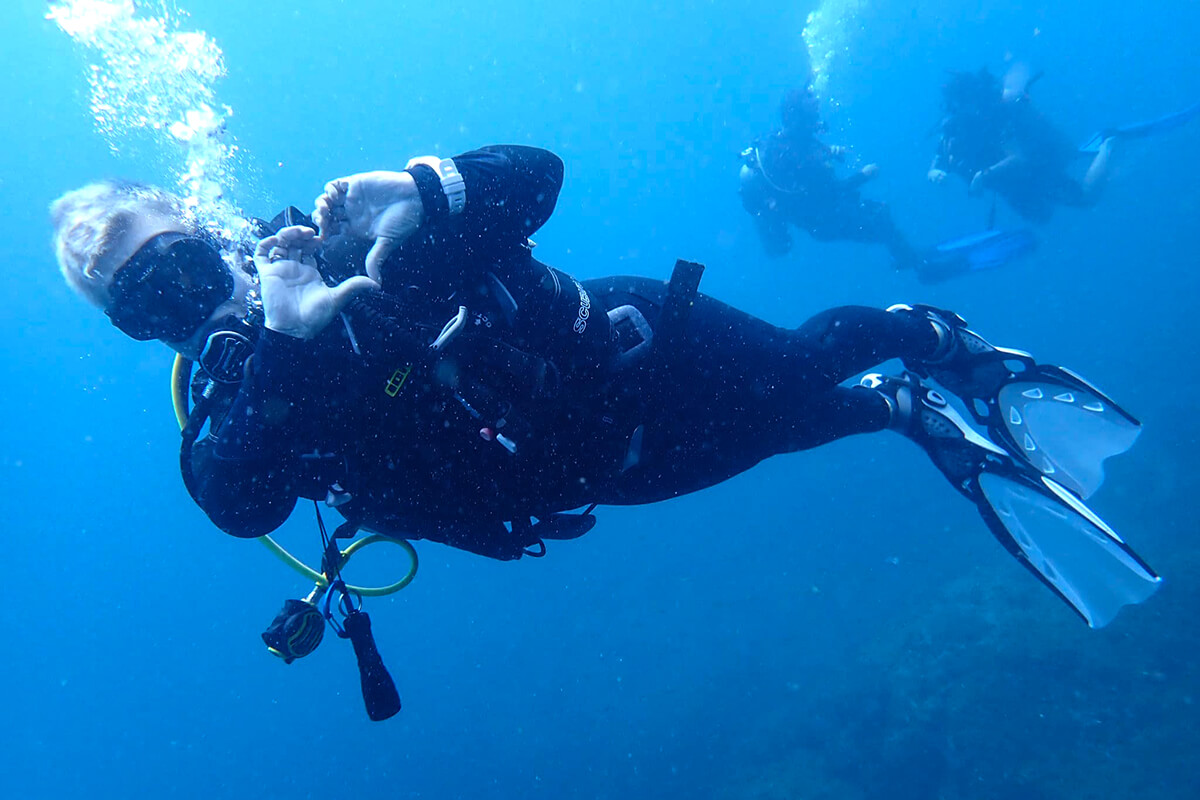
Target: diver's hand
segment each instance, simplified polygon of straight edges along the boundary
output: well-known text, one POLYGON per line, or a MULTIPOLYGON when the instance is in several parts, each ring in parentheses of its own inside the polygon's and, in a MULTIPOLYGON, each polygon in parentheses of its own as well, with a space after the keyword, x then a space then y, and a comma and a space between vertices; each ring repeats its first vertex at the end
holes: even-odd
POLYGON ((927 173, 927 179, 934 184, 940 184, 944 182, 947 176, 946 171, 936 168, 932 168, 927 173))
POLYGON ((872 163, 864 166, 860 171, 860 172, 864 179, 869 179, 873 178, 878 174, 879 170, 878 164, 872 163))
POLYGON ((335 179, 326 185, 324 193, 316 199, 313 218, 319 228, 322 241, 340 234, 375 240, 366 259, 366 274, 376 281, 380 278, 380 268, 390 253, 419 228, 424 219, 424 209, 414 180, 408 172, 372 171, 335 179))
POLYGON ((255 249, 254 262, 259 275, 266 328, 298 339, 311 339, 321 332, 357 293, 380 287, 377 282, 365 276, 352 277, 335 287, 326 286, 316 266, 315 255, 321 245, 314 232, 306 226, 292 226, 280 230, 277 234, 262 239, 255 249))

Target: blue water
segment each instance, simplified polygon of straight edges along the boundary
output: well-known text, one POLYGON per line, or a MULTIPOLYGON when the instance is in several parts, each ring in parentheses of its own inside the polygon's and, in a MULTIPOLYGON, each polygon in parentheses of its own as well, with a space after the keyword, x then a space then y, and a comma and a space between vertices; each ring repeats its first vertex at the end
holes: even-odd
MULTIPOLYGON (((1196 544, 1196 303, 1200 296, 1200 126, 1127 147, 1099 208, 1056 215, 1033 259, 930 289, 890 269, 881 250, 801 239, 786 261, 767 261, 736 195, 739 149, 772 124, 780 93, 803 80, 808 59, 800 34, 812 2, 431 3, 189 0, 187 26, 208 32, 223 48, 230 72, 217 89, 249 164, 241 203, 264 217, 290 202, 307 209, 327 179, 359 170, 400 167, 409 157, 507 141, 548 147, 566 159, 568 177, 554 218, 538 236, 538 257, 583 278, 621 272, 666 276, 676 256, 707 262, 704 290, 787 326, 829 305, 923 301, 960 310, 984 335, 1086 373, 1145 421, 1139 445, 1109 465, 1109 481, 1093 504, 1166 577, 1163 590, 1101 631, 1089 631, 1008 556, 918 450, 895 435, 866 437, 771 461, 711 491, 653 507, 602 510, 600 525, 581 541, 552 544, 548 558, 501 564, 425 543, 415 584, 367 607, 406 706, 393 721, 373 725, 363 714, 350 648, 331 638, 310 658, 285 667, 257 639, 283 600, 310 588, 257 545, 222 536, 191 503, 177 474, 177 433, 167 391, 170 352, 126 340, 70 293, 54 266, 46 207, 62 191, 106 175, 165 181, 157 161, 131 149, 114 156, 91 126, 81 52, 44 17, 44 3, 0 4, 2 238, 9 254, 3 281, 0 469, 8 523, 2 668, 7 708, 0 734, 0 797, 206 798, 1070 798, 1193 797, 1200 782, 1196 717, 1200 549, 1196 544)), ((898 222, 920 242, 962 235, 983 226, 988 204, 925 182, 944 71, 1026 59, 1045 72, 1034 97, 1072 137, 1183 107, 1200 98, 1193 37, 1200 9, 1192 0, 1163 0, 1150 15, 1123 3, 879 0, 868 5, 833 78, 841 104, 830 136, 883 169, 866 194, 891 202, 898 222)), ((309 516, 291 520, 282 537, 311 558, 316 554, 309 516)), ((356 575, 382 580, 401 567, 390 555, 356 575)))

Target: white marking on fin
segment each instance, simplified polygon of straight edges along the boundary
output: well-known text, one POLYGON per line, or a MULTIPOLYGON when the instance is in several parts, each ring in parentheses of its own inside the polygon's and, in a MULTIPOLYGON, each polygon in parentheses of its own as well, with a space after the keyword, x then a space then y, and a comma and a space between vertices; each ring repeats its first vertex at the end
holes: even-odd
POLYGON ((1124 545, 1124 540, 1110 527, 1093 512, 1084 503, 1055 481, 1043 477, 1042 482, 1069 507, 1116 542, 1124 545))
POLYGON ((1036 387, 1031 389, 1026 390, 1021 394, 1024 396, 1031 399, 1042 399, 1044 395, 1041 389, 1036 387))
POLYGON ((1097 401, 1083 405, 1083 408, 1086 410, 1096 412, 1101 412, 1105 411, 1103 403, 1097 401))
POLYGON ((1074 403, 1075 399, 1073 393, 1069 392, 1065 392, 1058 395, 1053 396, 1055 400, 1068 403, 1074 403))
POLYGON ((1025 450, 1029 452, 1033 452, 1037 450, 1037 446, 1033 439, 1031 438, 1029 434, 1026 434, 1024 438, 1024 446, 1025 450))
POLYGON ((1010 408, 1009 420, 1012 425, 1021 425, 1023 421, 1019 410, 1014 406, 1010 408))

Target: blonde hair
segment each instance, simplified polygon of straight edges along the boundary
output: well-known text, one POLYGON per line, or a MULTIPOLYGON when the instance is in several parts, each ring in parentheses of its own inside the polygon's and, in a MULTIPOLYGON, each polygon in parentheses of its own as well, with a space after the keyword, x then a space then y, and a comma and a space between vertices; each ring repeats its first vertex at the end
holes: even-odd
POLYGON ((135 219, 148 213, 155 213, 190 224, 189 216, 179 198, 154 186, 132 182, 107 180, 91 184, 64 194, 51 204, 50 212, 54 229, 54 249, 62 275, 73 290, 93 305, 103 308, 109 303, 108 284, 111 276, 101 275, 97 269, 98 261, 122 234, 129 230, 135 219))

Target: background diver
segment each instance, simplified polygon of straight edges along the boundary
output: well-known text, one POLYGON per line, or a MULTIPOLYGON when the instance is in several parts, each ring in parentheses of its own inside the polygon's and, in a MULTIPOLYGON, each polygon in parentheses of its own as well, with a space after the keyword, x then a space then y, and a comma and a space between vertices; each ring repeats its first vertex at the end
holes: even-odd
POLYGON ((1091 148, 1092 159, 1081 180, 1068 174, 1081 153, 1033 104, 1028 91, 1040 75, 1030 76, 1022 66, 1012 68, 1003 82, 985 67, 976 72, 954 72, 941 89, 945 115, 939 124, 940 142, 927 176, 931 182, 940 183, 951 173, 965 180, 972 197, 992 190, 1025 220, 1037 224, 1048 222, 1056 206, 1087 208, 1096 203, 1109 174, 1111 154, 1118 135, 1105 135, 1091 148))
POLYGON ((789 252, 792 244, 789 225, 795 226, 819 241, 853 241, 885 245, 898 269, 917 267, 920 257, 896 226, 885 203, 862 198, 859 189, 879 172, 877 164, 869 164, 845 178, 838 177, 837 164, 845 161, 846 148, 821 141, 826 128, 819 115, 819 101, 811 88, 789 90, 779 105, 780 128, 761 138, 741 154, 744 162, 740 172, 740 192, 744 208, 754 217, 755 226, 767 254, 776 258, 789 252))
POLYGON ((826 128, 820 118, 818 100, 811 88, 788 91, 780 105, 781 127, 744 150, 740 178, 742 205, 750 213, 767 254, 774 257, 785 255, 792 246, 789 225, 802 229, 819 241, 855 241, 885 245, 896 268, 915 270, 922 283, 938 282, 970 272, 1001 266, 1030 253, 1036 245, 1028 231, 990 230, 942 242, 934 247, 917 252, 896 226, 886 204, 861 197, 860 188, 878 173, 878 165, 869 164, 845 178, 838 177, 837 164, 845 160, 845 147, 826 144, 819 138, 826 128))
POLYGON ((292 209, 263 228, 252 256, 197 231, 173 196, 140 184, 99 183, 66 194, 53 205, 58 261, 69 283, 135 340, 159 339, 200 364, 180 459, 187 490, 217 526, 234 536, 257 537, 281 525, 301 496, 335 507, 350 528, 440 542, 502 560, 545 554, 545 540, 575 538, 593 527, 592 505, 651 503, 709 487, 773 455, 816 447, 844 436, 893 429, 919 444, 959 492, 975 503, 994 536, 1093 627, 1106 624, 1124 604, 1141 602, 1157 588, 1159 578, 1082 502, 1101 483, 1103 458, 1130 448, 1140 429, 1136 421, 1083 379, 1019 352, 991 346, 954 314, 924 306, 829 308, 794 330, 779 328, 697 292, 699 268, 681 261, 669 283, 631 276, 580 281, 535 259, 526 239, 549 219, 561 187, 563 164, 549 151, 505 145, 446 158, 415 159, 404 171, 363 173, 332 181, 317 201, 313 225, 292 209), (908 370, 899 376, 870 375, 852 386, 842 383, 888 359, 901 358, 908 370), (945 398, 947 393, 963 402, 978 424, 970 425, 945 398))

